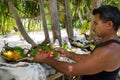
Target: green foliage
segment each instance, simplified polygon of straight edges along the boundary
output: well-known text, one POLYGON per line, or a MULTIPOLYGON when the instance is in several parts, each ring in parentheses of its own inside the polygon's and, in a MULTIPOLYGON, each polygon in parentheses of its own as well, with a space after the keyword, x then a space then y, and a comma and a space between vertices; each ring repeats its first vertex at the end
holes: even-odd
MULTIPOLYGON (((40 8, 38 2, 34 2, 38 0, 12 0, 13 4, 14 4, 19 15, 21 19, 24 24, 24 29, 25 27, 26 31, 30 31, 37 30, 41 29, 41 18, 35 18, 39 16, 40 16, 40 8), (26 20, 27 20, 27 22, 23 22, 26 20)), ((70 0, 70 6, 73 24, 73 25, 75 28, 79 28, 81 25, 82 34, 84 31, 85 33, 87 29, 89 29, 89 27, 87 28, 82 26, 89 26, 88 24, 90 23, 87 22, 85 22, 83 21, 82 24, 79 18, 78 13, 80 10, 83 20, 88 20, 90 18, 85 16, 90 16, 85 13, 89 12, 85 9, 88 8, 91 12, 91 0, 70 0)), ((14 21, 13 15, 9 9, 7 2, 7 0, 0 0, 0 34, 7 33, 5 32, 9 32, 14 28, 12 27, 16 26, 15 19, 14 21)), ((62 11, 59 14, 60 26, 64 27, 65 21, 64 5, 64 1, 62 0, 58 0, 58 7, 59 11, 62 11)), ((50 13, 49 8, 49 1, 47 1, 45 0, 44 3, 45 17, 46 15, 47 25, 50 30, 51 28, 52 27, 48 25, 51 25, 51 19, 49 13, 50 13)), ((117 6, 120 10, 120 0, 102 0, 102 4, 107 4, 117 6)))
POLYGON ((81 34, 86 33, 89 29, 90 31, 90 22, 88 22, 85 20, 83 21, 82 21, 81 25, 81 29, 80 30, 81 34))
POLYGON ((30 52, 30 55, 31 57, 35 57, 35 55, 39 50, 41 48, 38 47, 34 49, 30 52))
POLYGON ((120 0, 102 0, 102 4, 105 4, 103 5, 107 4, 108 5, 112 5, 118 7, 120 10, 120 0))
POLYGON ((66 43, 62 45, 61 48, 66 49, 68 48, 67 43, 66 43))
POLYGON ((1 0, 0 3, 0 28, 2 31, 1 32, 2 34, 7 32, 8 30, 8 25, 10 25, 6 23, 9 23, 10 19, 9 18, 9 10, 8 5, 6 0, 1 0))
POLYGON ((24 48, 23 50, 20 46, 16 46, 12 48, 19 53, 20 53, 20 54, 23 58, 25 56, 24 52, 24 48))
POLYGON ((73 24, 74 28, 80 29, 81 25, 81 23, 79 19, 76 21, 75 20, 73 24))

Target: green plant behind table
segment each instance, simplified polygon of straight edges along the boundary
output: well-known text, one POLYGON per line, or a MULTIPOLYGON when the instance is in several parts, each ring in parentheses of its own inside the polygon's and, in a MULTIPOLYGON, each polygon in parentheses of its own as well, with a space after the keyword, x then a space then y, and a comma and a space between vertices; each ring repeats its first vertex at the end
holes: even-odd
POLYGON ((81 22, 81 26, 80 31, 81 34, 86 33, 89 29, 90 31, 90 22, 89 22, 85 20, 81 22))
POLYGON ((117 6, 120 10, 120 0, 102 0, 102 4, 104 5, 108 4, 106 5, 110 5, 117 6))
POLYGON ((6 19, 4 18, 2 19, 0 27, 1 29, 1 34, 5 34, 10 32, 13 28, 15 25, 16 27, 16 24, 14 20, 14 19, 6 17, 6 19))
POLYGON ((0 3, 0 32, 1 34, 5 34, 11 30, 13 28, 11 27, 15 25, 12 23, 14 23, 12 19, 12 17, 10 11, 8 7, 7 1, 5 0, 1 0, 0 3))
POLYGON ((74 29, 75 28, 80 29, 81 23, 79 19, 73 22, 74 29))

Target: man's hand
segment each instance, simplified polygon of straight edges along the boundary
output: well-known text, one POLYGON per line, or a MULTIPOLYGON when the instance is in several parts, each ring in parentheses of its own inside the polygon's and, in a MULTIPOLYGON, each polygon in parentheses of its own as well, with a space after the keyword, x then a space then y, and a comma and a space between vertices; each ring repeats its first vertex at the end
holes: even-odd
POLYGON ((67 50, 60 48, 56 48, 56 52, 57 50, 59 54, 60 52, 59 56, 62 57, 66 57, 70 54, 69 53, 67 50))
POLYGON ((45 55, 47 54, 36 54, 36 55, 32 61, 35 62, 37 62, 44 63, 45 59, 47 59, 49 57, 45 55))

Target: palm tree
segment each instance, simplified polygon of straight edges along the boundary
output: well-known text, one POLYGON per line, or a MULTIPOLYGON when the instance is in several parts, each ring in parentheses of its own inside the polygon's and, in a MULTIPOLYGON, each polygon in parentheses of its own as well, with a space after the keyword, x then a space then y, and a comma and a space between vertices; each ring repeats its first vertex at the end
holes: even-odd
POLYGON ((41 45, 42 45, 46 44, 50 42, 49 33, 48 32, 46 20, 45 16, 44 7, 44 1, 43 0, 39 0, 40 11, 42 22, 42 24, 45 36, 45 40, 43 41, 41 45))
POLYGON ((68 35, 69 38, 73 38, 74 34, 73 36, 73 32, 72 19, 70 9, 70 1, 69 0, 65 0, 65 15, 66 19, 65 17, 66 21, 65 19, 66 23, 66 28, 68 35))
POLYGON ((50 7, 50 12, 52 25, 52 28, 54 43, 56 39, 58 39, 61 47, 62 44, 61 41, 62 43, 61 36, 61 35, 59 23, 58 13, 57 4, 57 0, 51 0, 49 1, 50 7))
POLYGON ((36 45, 36 43, 29 37, 24 28, 19 16, 18 15, 18 14, 15 7, 12 2, 12 0, 7 0, 8 2, 9 7, 11 10, 13 14, 15 20, 17 24, 19 30, 25 40, 33 46, 31 47, 35 47, 36 45))

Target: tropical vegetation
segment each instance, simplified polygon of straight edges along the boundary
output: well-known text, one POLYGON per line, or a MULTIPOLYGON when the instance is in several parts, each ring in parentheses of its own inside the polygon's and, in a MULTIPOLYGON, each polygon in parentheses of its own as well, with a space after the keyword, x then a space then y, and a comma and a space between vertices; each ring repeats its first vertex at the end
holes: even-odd
POLYGON ((18 33, 17 31, 19 31, 22 35, 24 39, 34 47, 38 45, 45 44, 49 43, 50 41, 48 32, 50 29, 53 33, 54 42, 57 38, 61 44, 61 34, 60 30, 66 28, 67 33, 69 38, 73 38, 74 34, 73 28, 74 29, 80 29, 81 33, 85 33, 86 31, 90 29, 90 23, 92 15, 91 16, 92 9, 97 7, 103 4, 104 5, 108 4, 111 5, 117 6, 120 10, 120 7, 119 0, 0 0, 0 33, 1 35, 5 35, 11 33, 11 32, 18 33), (35 31, 41 31, 39 30, 44 31, 45 35, 45 39, 42 44, 37 44, 28 36, 28 32, 35 31))

